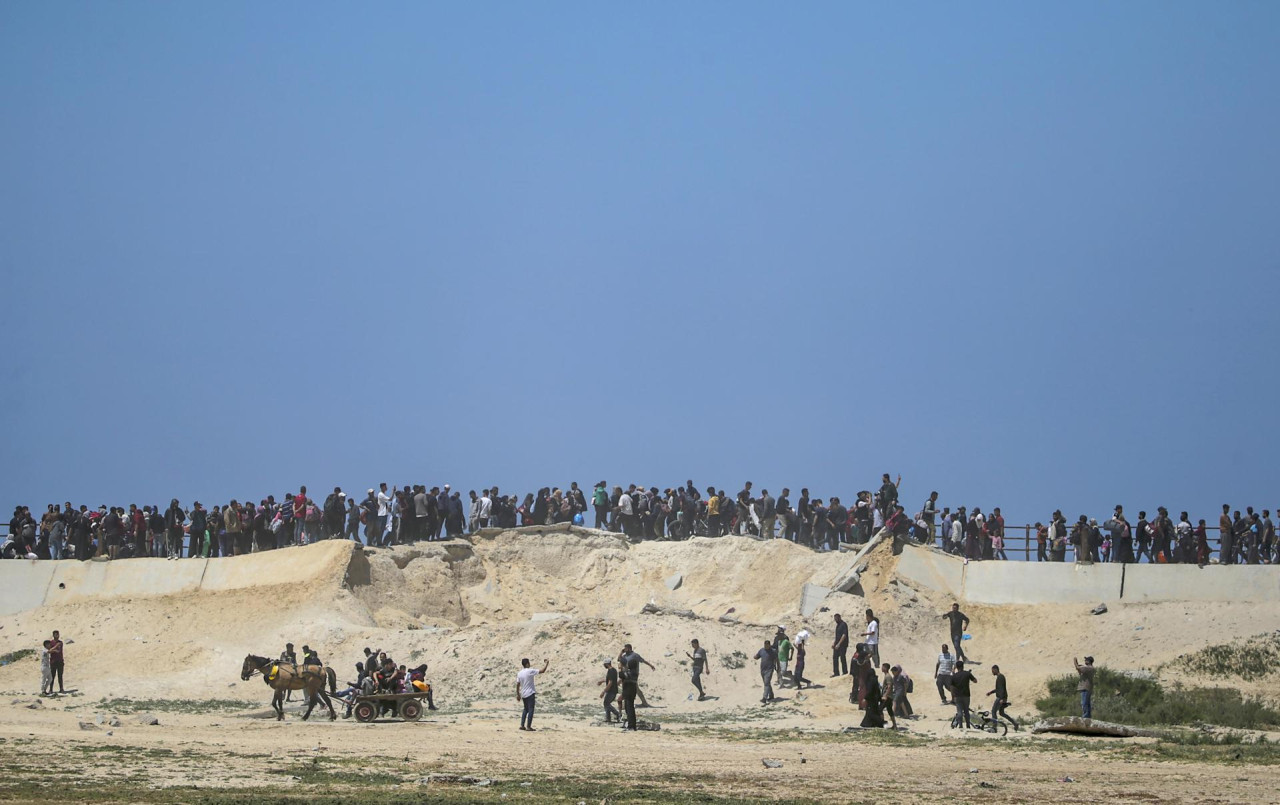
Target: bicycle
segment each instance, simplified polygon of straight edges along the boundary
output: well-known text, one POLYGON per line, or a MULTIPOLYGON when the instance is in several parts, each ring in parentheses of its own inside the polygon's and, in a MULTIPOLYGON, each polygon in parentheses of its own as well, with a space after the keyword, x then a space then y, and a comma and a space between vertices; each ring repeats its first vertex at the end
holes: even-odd
MULTIPOLYGON (((975 713, 970 709, 971 722, 974 728, 986 732, 1003 736, 1007 736, 1008 724, 997 718, 993 718, 989 710, 980 710, 975 713)), ((958 713, 951 719, 951 728, 956 729, 963 725, 962 715, 958 713)))

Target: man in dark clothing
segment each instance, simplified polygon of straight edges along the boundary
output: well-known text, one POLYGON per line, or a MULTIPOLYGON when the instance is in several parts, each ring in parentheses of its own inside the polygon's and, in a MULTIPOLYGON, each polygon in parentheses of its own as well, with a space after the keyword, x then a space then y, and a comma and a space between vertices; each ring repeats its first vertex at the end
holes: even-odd
POLYGON ((635 699, 637 694, 640 665, 644 664, 655 670, 654 666, 633 650, 632 646, 628 643, 623 648, 618 658, 622 680, 622 686, 624 710, 626 717, 626 730, 636 731, 635 699))
POLYGON ((1150 523, 1146 520, 1146 511, 1140 511, 1138 520, 1134 529, 1134 535, 1137 541, 1137 553, 1134 562, 1139 564, 1144 554, 1145 554, 1149 563, 1154 561, 1151 549, 1152 540, 1150 523))
POLYGON ((437 521, 433 532, 431 538, 435 540, 441 539, 446 523, 449 507, 449 503, 451 491, 450 485, 446 484, 442 490, 440 490, 436 496, 436 513, 437 521))
POLYGON ((953 726, 959 726, 962 722, 965 729, 971 728, 970 712, 969 708, 970 700, 970 685, 977 682, 972 673, 964 668, 964 661, 957 661, 955 668, 951 676, 951 688, 953 699, 957 712, 953 722, 953 726))
POLYGON ((925 544, 931 545, 936 535, 935 522, 937 511, 936 507, 938 496, 938 491, 932 491, 929 498, 925 502, 921 511, 921 519, 925 524, 923 531, 923 535, 917 540, 925 544))
POLYGON ((816 547, 812 538, 812 511, 809 492, 807 488, 802 488, 796 508, 796 512, 799 524, 798 533, 798 543, 812 547, 816 547))
MULTIPOLYGON (((891 481, 888 473, 882 474, 882 485, 879 491, 878 498, 879 506, 882 513, 883 519, 887 520, 898 500, 898 491, 897 484, 891 481)), ((897 481, 899 485, 902 477, 899 475, 897 481)))
MULTIPOLYGON (((769 494, 767 489, 762 489, 761 497, 756 503, 757 512, 760 519, 760 538, 765 539, 775 539, 775 527, 777 512, 775 499, 769 494)), ((744 510, 743 517, 748 516, 744 510)))
POLYGON ((833 652, 833 678, 848 673, 847 655, 849 632, 848 624, 842 618, 840 614, 835 614, 835 637, 832 644, 833 652))
POLYGON ((760 661, 760 672, 764 687, 761 704, 769 704, 775 699, 771 683, 773 674, 777 663, 777 658, 772 644, 769 640, 765 640, 762 649, 758 650, 754 658, 760 661))
POLYGON ((60 638, 59 630, 54 630, 50 641, 49 650, 50 670, 51 674, 49 684, 51 693, 53 681, 57 681, 59 693, 65 693, 63 681, 64 663, 64 645, 60 638))
POLYGON ((612 667, 612 661, 606 659, 603 664, 606 670, 606 677, 598 683, 604 686, 601 695, 605 712, 605 722, 610 723, 621 720, 621 713, 612 705, 618 694, 618 671, 612 667))
POLYGON ((848 518, 848 509, 843 506, 838 497, 831 497, 831 504, 826 516, 827 524, 827 533, 833 536, 836 548, 842 543, 848 542, 847 524, 848 518))
POLYGON ((986 695, 994 695, 995 699, 992 706, 991 714, 993 721, 998 721, 1002 717, 1010 723, 1016 731, 1020 730, 1018 723, 1005 712, 1009 702, 1005 675, 1001 673, 998 665, 992 665, 991 671, 995 678, 995 688, 986 695))
POLYGON ((959 610, 959 604, 954 602, 950 611, 941 616, 949 621, 951 642, 955 648, 957 660, 967 661, 962 646, 963 635, 969 624, 969 618, 959 610))

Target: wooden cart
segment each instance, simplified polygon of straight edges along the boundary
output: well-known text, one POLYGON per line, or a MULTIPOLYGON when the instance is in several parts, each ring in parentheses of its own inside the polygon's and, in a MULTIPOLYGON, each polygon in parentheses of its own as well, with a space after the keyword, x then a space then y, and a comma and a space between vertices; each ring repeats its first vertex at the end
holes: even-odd
POLYGON ((394 704, 395 714, 405 721, 416 721, 420 719, 424 709, 422 701, 429 694, 423 690, 410 693, 393 694, 389 693, 380 693, 356 696, 353 711, 356 720, 363 723, 370 723, 376 720, 383 710, 384 705, 394 704))

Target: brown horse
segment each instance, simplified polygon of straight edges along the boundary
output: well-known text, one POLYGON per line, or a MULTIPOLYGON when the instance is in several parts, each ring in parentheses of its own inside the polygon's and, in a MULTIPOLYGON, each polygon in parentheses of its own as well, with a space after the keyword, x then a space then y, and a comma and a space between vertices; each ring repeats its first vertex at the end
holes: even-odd
POLYGON ((284 720, 283 700, 287 691, 304 690, 308 705, 302 719, 307 720, 316 704, 321 702, 328 708, 331 720, 336 720, 336 713, 325 687, 326 681, 332 691, 336 686, 336 674, 332 668, 321 666, 303 666, 250 654, 246 656, 242 668, 241 679, 247 681, 256 673, 262 674, 265 683, 275 691, 271 705, 277 714, 277 720, 284 720))

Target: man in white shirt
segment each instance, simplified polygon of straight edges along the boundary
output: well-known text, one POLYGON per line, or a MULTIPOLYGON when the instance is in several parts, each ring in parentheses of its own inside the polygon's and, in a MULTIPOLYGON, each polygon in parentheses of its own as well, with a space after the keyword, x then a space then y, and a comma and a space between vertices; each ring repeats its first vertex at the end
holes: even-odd
POLYGON ((625 536, 631 536, 634 530, 633 525, 633 504, 630 492, 624 492, 620 495, 618 505, 620 518, 622 522, 622 530, 625 536))
POLYGON ((523 703, 520 730, 525 731, 535 731, 531 725, 534 712, 536 697, 535 677, 547 671, 549 664, 549 660, 544 660, 544 666, 539 670, 531 667, 529 659, 523 657, 521 661, 522 669, 517 673, 516 690, 517 699, 523 703))
POLYGON ((875 617, 872 609, 866 609, 867 630, 864 634, 865 642, 867 649, 870 653, 873 661, 873 667, 880 668, 879 645, 879 620, 875 617))
POLYGON ((483 528, 488 526, 492 508, 492 502, 489 489, 485 489, 482 493, 479 504, 478 519, 479 527, 483 528))
POLYGON ((389 517, 391 499, 387 492, 387 483, 381 482, 376 498, 377 502, 378 532, 378 539, 381 544, 386 544, 387 541, 386 536, 388 534, 390 526, 389 517))

